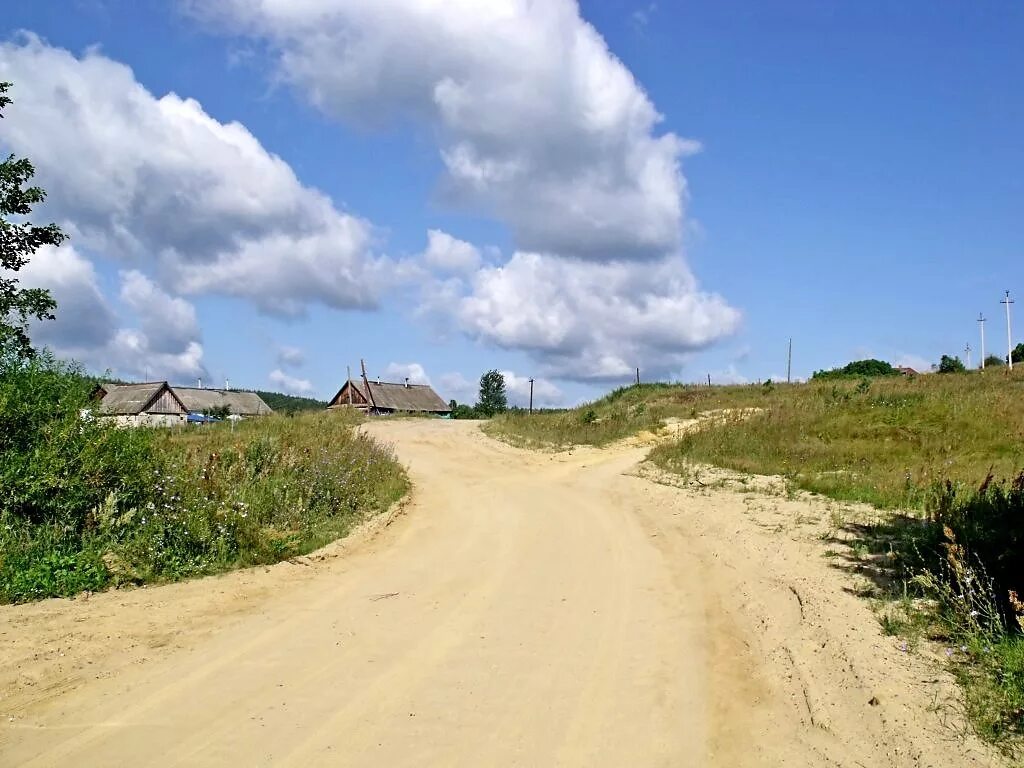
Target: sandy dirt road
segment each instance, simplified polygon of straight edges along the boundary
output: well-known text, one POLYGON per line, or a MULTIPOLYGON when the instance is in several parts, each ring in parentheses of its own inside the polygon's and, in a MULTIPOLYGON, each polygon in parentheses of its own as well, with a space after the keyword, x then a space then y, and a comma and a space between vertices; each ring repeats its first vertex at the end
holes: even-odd
POLYGON ((645 450, 625 447, 557 454, 524 452, 487 439, 472 423, 409 420, 374 424, 371 431, 396 445, 416 484, 412 502, 389 524, 308 559, 181 584, 0 609, 0 766, 962 766, 998 764, 974 739, 957 732, 954 689, 934 664, 901 651, 894 639, 883 637, 849 576, 822 559, 819 529, 828 510, 817 504, 722 490, 695 492, 655 484, 634 474, 645 450))

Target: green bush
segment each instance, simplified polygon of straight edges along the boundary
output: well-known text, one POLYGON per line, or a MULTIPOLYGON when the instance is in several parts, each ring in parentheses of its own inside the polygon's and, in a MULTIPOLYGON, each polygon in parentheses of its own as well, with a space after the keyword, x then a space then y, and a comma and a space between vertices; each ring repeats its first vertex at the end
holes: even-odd
POLYGON ((44 357, 0 369, 0 602, 16 602, 99 589, 107 585, 173 580, 249 564, 268 563, 307 552, 345 534, 358 520, 387 508, 404 494, 409 482, 391 450, 355 430, 355 414, 313 413, 290 418, 274 417, 182 430, 122 429, 86 416, 92 384, 75 368, 44 357))
POLYGON ((148 496, 145 472, 152 462, 151 439, 147 430, 120 430, 81 414, 90 407, 91 382, 78 369, 44 355, 24 362, 8 360, 0 365, 0 520, 9 517, 34 524, 58 524, 78 534, 92 526, 91 512, 113 491, 128 504, 141 504, 148 496))

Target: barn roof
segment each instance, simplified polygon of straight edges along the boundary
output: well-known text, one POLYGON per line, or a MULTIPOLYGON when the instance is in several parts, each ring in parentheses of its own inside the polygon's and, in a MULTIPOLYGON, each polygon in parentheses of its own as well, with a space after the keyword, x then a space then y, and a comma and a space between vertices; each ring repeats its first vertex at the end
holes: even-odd
POLYGON ((257 393, 234 390, 205 389, 181 387, 174 387, 174 391, 180 398, 190 412, 205 412, 213 408, 228 407, 231 414, 243 416, 267 415, 273 412, 257 393))
POLYGON ((107 391, 100 404, 100 412, 105 415, 135 415, 146 412, 159 412, 157 411, 148 411, 148 407, 159 399, 164 390, 168 391, 176 404, 180 406, 180 410, 169 411, 177 414, 187 409, 179 397, 170 388, 166 382, 149 382, 137 384, 118 385, 104 384, 103 388, 107 391))
MULTIPOLYGON (((429 385, 369 381, 370 394, 367 398, 366 383, 353 380, 350 384, 366 399, 370 400, 376 409, 410 412, 448 413, 450 409, 448 405, 429 385)), ((341 394, 335 395, 335 402, 341 394)))

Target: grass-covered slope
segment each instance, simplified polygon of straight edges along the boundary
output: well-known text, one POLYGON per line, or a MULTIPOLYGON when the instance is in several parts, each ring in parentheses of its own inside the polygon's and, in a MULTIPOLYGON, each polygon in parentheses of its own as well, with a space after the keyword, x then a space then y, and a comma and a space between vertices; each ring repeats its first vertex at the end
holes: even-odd
POLYGON ((89 403, 90 382, 75 369, 47 359, 0 368, 0 574, 0 602, 15 602, 105 588, 110 585, 172 580, 253 564, 269 563, 310 551, 345 534, 355 523, 390 506, 406 492, 408 479, 391 451, 355 429, 356 414, 328 412, 271 417, 205 426, 160 430, 119 428, 81 415, 89 403))

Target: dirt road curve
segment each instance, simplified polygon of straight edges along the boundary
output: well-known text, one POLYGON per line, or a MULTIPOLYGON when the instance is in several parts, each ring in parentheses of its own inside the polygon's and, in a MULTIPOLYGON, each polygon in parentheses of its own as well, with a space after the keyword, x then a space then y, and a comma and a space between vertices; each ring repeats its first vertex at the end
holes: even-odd
POLYGON ((863 600, 851 595, 853 577, 830 566, 816 532, 826 511, 803 502, 718 491, 700 494, 658 485, 630 474, 644 450, 623 448, 555 455, 525 452, 493 442, 465 422, 398 421, 373 425, 376 434, 395 443, 416 484, 413 502, 389 527, 308 560, 183 584, 0 609, 0 766, 866 766, 961 766, 996 764, 974 740, 956 733, 952 690, 937 669, 881 635, 863 600))

